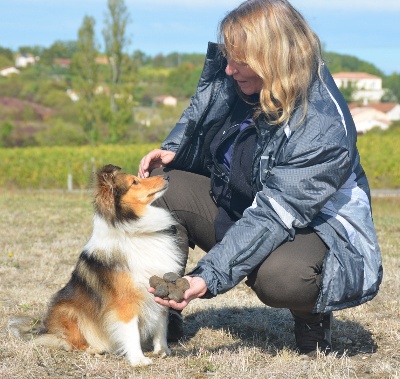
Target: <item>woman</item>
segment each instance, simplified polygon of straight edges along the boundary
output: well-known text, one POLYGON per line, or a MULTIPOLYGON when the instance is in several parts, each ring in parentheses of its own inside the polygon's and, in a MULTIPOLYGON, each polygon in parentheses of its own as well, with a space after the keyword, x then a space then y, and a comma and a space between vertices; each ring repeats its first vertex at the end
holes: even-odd
POLYGON ((175 127, 159 149, 154 150, 142 158, 139 167, 139 178, 168 171, 170 178, 170 189, 159 204, 175 214, 183 249, 188 252, 188 245, 197 245, 208 253, 199 261, 197 267, 185 277, 191 282, 182 303, 154 298, 159 303, 181 311, 194 298, 209 298, 228 291, 247 276, 247 283, 265 305, 290 309, 294 317, 296 343, 300 354, 315 354, 317 349, 329 354, 331 350, 331 331, 332 311, 358 305, 372 299, 376 294, 382 278, 381 258, 371 215, 370 192, 356 146, 356 130, 348 108, 321 57, 320 42, 300 14, 285 0, 248 0, 231 12, 221 21, 219 33, 220 44, 209 44, 205 65, 196 94, 175 127))

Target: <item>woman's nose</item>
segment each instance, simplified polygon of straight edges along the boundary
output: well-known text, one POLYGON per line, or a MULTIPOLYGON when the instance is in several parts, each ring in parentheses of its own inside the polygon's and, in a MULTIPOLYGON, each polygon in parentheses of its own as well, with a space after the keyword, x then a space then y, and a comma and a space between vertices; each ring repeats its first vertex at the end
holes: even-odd
POLYGON ((229 59, 225 70, 226 74, 230 76, 238 72, 237 68, 233 60, 229 59))

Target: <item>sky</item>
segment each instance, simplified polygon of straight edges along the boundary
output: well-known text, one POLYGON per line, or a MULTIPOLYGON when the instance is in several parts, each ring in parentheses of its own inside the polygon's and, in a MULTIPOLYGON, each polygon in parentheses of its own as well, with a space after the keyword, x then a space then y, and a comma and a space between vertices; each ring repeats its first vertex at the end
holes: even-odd
MULTIPOLYGON (((386 74, 400 73, 400 0, 291 0, 292 5, 300 11, 320 38, 326 51, 352 55, 374 64, 386 74)), ((128 51, 140 50, 151 56, 161 53, 166 54, 173 52, 188 53, 205 53, 208 41, 216 41, 216 32, 219 21, 231 10, 242 2, 242 0, 125 0, 131 19, 127 33, 131 41, 128 51)), ((18 47, 39 45, 48 47, 57 40, 76 40, 78 31, 85 16, 93 16, 96 21, 96 35, 98 43, 102 44, 102 32, 108 0, 5 0, 0 8, 0 46, 10 48, 15 51, 18 47)))

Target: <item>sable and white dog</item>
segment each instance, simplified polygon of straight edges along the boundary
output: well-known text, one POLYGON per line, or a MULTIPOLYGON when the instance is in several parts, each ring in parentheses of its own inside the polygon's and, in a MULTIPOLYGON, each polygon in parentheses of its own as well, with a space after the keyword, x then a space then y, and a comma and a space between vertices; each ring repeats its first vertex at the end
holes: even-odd
MULTIPOLYGON (((168 309, 156 303, 152 294, 148 293, 149 279, 152 275, 162 276, 166 272, 181 273, 182 265, 181 254, 177 246, 174 230, 175 221, 168 212, 150 204, 167 190, 168 178, 158 176, 142 179, 135 176, 122 173, 120 168, 112 165, 106 165, 96 173, 94 206, 95 210, 92 235, 84 248, 68 283, 53 297, 46 317, 44 321, 45 331, 34 340, 36 345, 57 346, 68 350, 86 350, 92 352, 107 352, 125 355, 133 366, 144 366, 152 363, 151 359, 143 355, 141 341, 152 339, 154 349, 153 353, 160 356, 166 356, 171 354, 166 340, 168 316, 168 309)), ((9 326, 18 335, 19 319, 10 320, 9 326)))

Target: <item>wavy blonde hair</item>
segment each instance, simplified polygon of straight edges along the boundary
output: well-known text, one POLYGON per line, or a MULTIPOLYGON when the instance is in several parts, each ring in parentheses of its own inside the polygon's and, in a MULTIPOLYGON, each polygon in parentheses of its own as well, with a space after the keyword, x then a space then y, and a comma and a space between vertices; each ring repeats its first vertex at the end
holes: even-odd
POLYGON ((287 0, 248 0, 226 15, 219 25, 219 43, 232 60, 238 63, 247 65, 264 81, 260 94, 260 109, 258 114, 264 113, 272 124, 283 124, 287 122, 297 106, 303 105, 303 119, 307 110, 308 91, 313 78, 318 71, 322 60, 320 40, 309 26, 301 14, 287 0))

